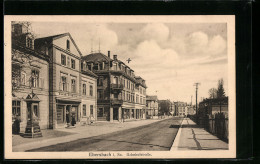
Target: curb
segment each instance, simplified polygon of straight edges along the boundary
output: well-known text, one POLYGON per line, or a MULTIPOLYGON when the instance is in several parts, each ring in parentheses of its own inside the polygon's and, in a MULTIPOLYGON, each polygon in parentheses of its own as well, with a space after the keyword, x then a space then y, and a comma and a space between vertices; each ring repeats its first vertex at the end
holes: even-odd
POLYGON ((176 151, 178 148, 180 140, 181 133, 182 131, 182 126, 185 119, 186 121, 185 117, 182 121, 180 128, 179 128, 176 136, 173 143, 171 148, 170 151, 176 151))

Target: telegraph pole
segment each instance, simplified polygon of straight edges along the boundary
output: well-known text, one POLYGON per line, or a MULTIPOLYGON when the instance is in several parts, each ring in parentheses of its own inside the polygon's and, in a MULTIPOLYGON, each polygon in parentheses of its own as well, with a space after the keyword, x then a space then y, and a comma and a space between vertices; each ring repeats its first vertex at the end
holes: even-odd
POLYGON ((196 86, 196 120, 197 118, 198 114, 197 111, 198 113, 197 106, 197 97, 198 89, 198 85, 200 85, 200 83, 196 82, 198 83, 194 83, 194 86, 196 86))

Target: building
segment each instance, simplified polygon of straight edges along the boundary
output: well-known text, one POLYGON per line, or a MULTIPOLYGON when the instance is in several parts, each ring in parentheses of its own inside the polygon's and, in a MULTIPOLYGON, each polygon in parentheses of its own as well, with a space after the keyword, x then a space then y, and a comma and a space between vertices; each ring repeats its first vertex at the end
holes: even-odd
POLYGON ((96 81, 97 76, 90 71, 82 69, 81 64, 81 59, 82 55, 80 51, 75 42, 69 33, 62 34, 36 39, 35 42, 35 48, 39 51, 50 57, 49 68, 49 109, 48 117, 49 121, 49 128, 60 128, 66 126, 67 123, 71 122, 72 117, 73 115, 78 123, 87 116, 93 119, 97 118, 96 103, 96 81))
POLYGON ((98 76, 97 85, 97 121, 111 121, 109 122, 117 121, 121 122, 127 120, 134 119, 143 118, 142 113, 144 113, 145 107, 145 100, 146 89, 145 80, 139 77, 135 77, 134 71, 128 66, 117 58, 117 55, 113 55, 113 58, 110 57, 110 52, 109 50, 107 56, 101 53, 93 53, 82 57, 82 65, 88 70, 94 72, 98 76))
POLYGON ((228 97, 224 97, 222 98, 206 99, 199 103, 198 114, 198 115, 202 116, 203 115, 215 115, 217 113, 224 113, 224 114, 227 118, 228 114, 228 97))
POLYGON ((174 106, 175 114, 173 115, 183 117, 187 116, 188 112, 188 104, 186 102, 182 102, 179 101, 175 102, 174 101, 174 106))
POLYGON ((16 23, 18 24, 12 24, 12 111, 13 119, 18 116, 20 119, 20 132, 24 132, 27 124, 27 120, 29 120, 32 113, 35 116, 39 124, 42 129, 46 129, 49 125, 49 82, 48 84, 49 77, 49 73, 48 69, 49 65, 49 56, 43 53, 37 52, 34 47, 34 39, 33 35, 29 32, 27 24, 16 23))
POLYGON ((159 107, 158 104, 158 100, 157 96, 154 95, 152 96, 147 95, 146 98, 146 113, 147 117, 151 118, 156 117, 158 117, 158 112, 159 114, 158 107, 159 107))
POLYGON ((135 101, 136 118, 137 119, 146 119, 146 89, 147 87, 145 83, 145 80, 139 76, 135 77, 136 81, 135 86, 135 101))

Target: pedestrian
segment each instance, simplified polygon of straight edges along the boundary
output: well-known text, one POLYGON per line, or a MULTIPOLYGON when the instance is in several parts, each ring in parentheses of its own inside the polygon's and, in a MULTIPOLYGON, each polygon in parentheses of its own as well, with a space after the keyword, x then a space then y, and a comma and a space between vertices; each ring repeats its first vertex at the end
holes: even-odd
POLYGON ((66 110, 66 117, 67 127, 71 126, 70 125, 70 114, 68 110, 66 110))
POLYGON ((74 112, 72 115, 72 119, 71 124, 73 127, 76 123, 75 116, 74 112))

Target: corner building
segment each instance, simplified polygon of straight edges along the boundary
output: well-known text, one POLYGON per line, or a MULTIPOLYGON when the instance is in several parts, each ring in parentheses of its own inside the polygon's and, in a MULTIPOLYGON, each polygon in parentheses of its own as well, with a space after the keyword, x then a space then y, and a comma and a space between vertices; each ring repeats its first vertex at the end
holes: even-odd
POLYGON ((39 51, 43 52, 50 57, 49 68, 49 128, 60 128, 66 126, 66 122, 71 122, 72 115, 74 115, 77 123, 79 123, 85 117, 92 115, 92 118, 96 119, 96 80, 97 76, 93 73, 89 71, 85 71, 81 70, 81 59, 82 55, 79 49, 73 39, 69 33, 65 33, 63 34, 57 35, 41 38, 35 40, 35 45, 39 51))
POLYGON ((13 122, 15 117, 19 117, 21 122, 19 131, 22 133, 25 132, 27 122, 30 118, 31 112, 36 116, 38 122, 42 130, 48 128, 49 124, 49 85, 48 81, 49 77, 49 73, 48 69, 49 65, 49 56, 44 53, 38 52, 35 50, 34 43, 34 38, 31 33, 28 33, 28 27, 22 24, 12 24, 12 62, 11 60, 12 68, 12 114, 13 122))
POLYGON ((97 120, 100 121, 111 121, 109 122, 117 121, 121 122, 134 119, 146 118, 141 114, 145 112, 145 98, 146 88, 145 81, 139 77, 135 77, 134 71, 128 66, 117 58, 117 55, 113 55, 113 58, 110 57, 110 52, 109 50, 107 56, 101 53, 93 53, 82 57, 82 66, 88 70, 93 72, 98 76, 97 83, 97 120), (137 90, 139 93, 139 88, 142 88, 142 93, 135 94, 137 90))

